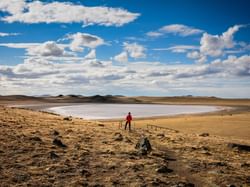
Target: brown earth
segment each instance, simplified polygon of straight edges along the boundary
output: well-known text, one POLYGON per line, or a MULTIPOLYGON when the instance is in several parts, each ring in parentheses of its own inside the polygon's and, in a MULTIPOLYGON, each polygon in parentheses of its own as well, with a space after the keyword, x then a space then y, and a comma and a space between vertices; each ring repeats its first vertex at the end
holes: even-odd
MULTIPOLYGON (((0 186, 177 186, 228 186, 232 185, 239 186, 250 186, 250 152, 228 147, 228 142, 250 145, 250 116, 248 100, 235 102, 231 101, 221 101, 215 101, 222 106, 238 106, 237 110, 232 110, 216 113, 197 115, 186 115, 153 119, 135 119, 131 133, 119 128, 119 121, 100 122, 83 120, 76 118, 67 118, 43 112, 0 106, 0 186), (137 141, 145 135, 150 140, 153 150, 147 155, 140 155, 135 148, 137 141), (58 143, 59 139, 63 144, 58 143)), ((213 102, 201 101, 196 104, 213 104, 213 102)), ((18 103, 13 100, 7 101, 1 103, 18 103)), ((36 103, 27 99, 28 103, 36 103)))

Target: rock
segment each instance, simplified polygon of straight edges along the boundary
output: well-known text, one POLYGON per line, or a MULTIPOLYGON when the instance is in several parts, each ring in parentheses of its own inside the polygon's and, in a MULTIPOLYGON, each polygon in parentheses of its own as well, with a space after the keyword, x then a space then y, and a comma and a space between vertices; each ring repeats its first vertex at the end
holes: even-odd
POLYGON ((167 166, 161 166, 155 170, 157 171, 155 172, 162 173, 169 173, 173 172, 173 170, 168 168, 167 166))
POLYGON ((54 129, 53 134, 54 136, 58 136, 59 134, 59 132, 55 130, 54 129))
POLYGON ((60 157, 53 151, 52 151, 48 154, 50 154, 50 158, 53 159, 58 159, 60 157))
POLYGON ((156 136, 160 138, 164 138, 165 136, 165 134, 161 133, 157 134, 156 136))
POLYGON ((149 141, 146 137, 144 137, 140 139, 136 145, 135 148, 138 149, 140 154, 143 155, 148 155, 146 154, 152 150, 152 149, 151 145, 149 141))
POLYGON ((250 146, 249 145, 239 144, 233 143, 229 143, 228 146, 228 148, 234 149, 235 148, 239 150, 240 151, 245 151, 250 152, 250 146))
POLYGON ((64 145, 60 139, 55 138, 53 141, 53 144, 63 148, 66 148, 67 146, 65 144, 64 145))
POLYGON ((250 163, 244 163, 240 165, 242 166, 240 167, 250 167, 250 163))
POLYGON ((42 139, 39 137, 31 137, 30 139, 31 141, 42 142, 42 139))
POLYGON ((114 138, 115 141, 122 141, 123 139, 123 138, 122 134, 118 133, 115 133, 114 138))
POLYGON ((203 133, 198 136, 207 137, 209 136, 209 133, 203 133))
POLYGON ((124 140, 124 142, 128 143, 132 143, 132 141, 127 137, 125 137, 124 140))
POLYGON ((71 121, 73 120, 69 117, 64 117, 63 120, 70 121, 71 121))
POLYGON ((194 187, 196 186, 192 183, 180 182, 176 183, 178 184, 171 186, 174 187, 194 187))
POLYGON ((102 127, 106 126, 103 124, 98 124, 98 126, 102 127))
POLYGON ((81 170, 81 175, 87 177, 91 176, 91 174, 88 170, 84 169, 81 170))

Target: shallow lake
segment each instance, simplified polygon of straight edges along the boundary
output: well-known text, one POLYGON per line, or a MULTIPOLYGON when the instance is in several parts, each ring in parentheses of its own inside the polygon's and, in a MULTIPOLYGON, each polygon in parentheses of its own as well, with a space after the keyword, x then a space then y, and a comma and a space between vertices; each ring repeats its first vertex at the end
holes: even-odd
POLYGON ((148 104, 81 104, 79 105, 63 106, 47 108, 47 111, 53 112, 59 114, 66 116, 70 116, 83 118, 88 119, 106 119, 121 118, 125 118, 128 112, 131 112, 134 118, 139 117, 145 117, 166 116, 184 114, 203 113, 215 111, 219 110, 219 108, 215 106, 208 106, 186 105, 170 105, 148 104))

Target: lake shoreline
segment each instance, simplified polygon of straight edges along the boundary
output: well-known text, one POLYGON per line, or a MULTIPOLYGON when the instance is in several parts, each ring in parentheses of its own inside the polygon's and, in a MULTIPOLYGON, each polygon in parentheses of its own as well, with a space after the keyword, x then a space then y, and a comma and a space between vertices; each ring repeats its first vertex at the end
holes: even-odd
POLYGON ((95 107, 99 107, 98 105, 103 106, 109 106, 121 105, 128 106, 126 105, 143 106, 148 107, 148 105, 157 106, 175 106, 180 107, 178 106, 190 107, 194 106, 195 107, 214 107, 213 109, 209 109, 209 111, 196 111, 190 112, 190 111, 179 113, 177 112, 173 114, 154 114, 146 116, 135 116, 135 118, 139 120, 146 119, 158 119, 182 116, 191 115, 207 115, 215 113, 235 110, 237 109, 234 107, 222 106, 200 105, 196 106, 198 105, 172 104, 128 104, 121 103, 123 104, 114 103, 116 104, 110 103, 38 103, 34 104, 30 104, 12 105, 7 105, 10 107, 22 108, 26 109, 30 109, 35 111, 39 111, 51 113, 58 115, 65 116, 71 116, 76 118, 80 118, 88 120, 109 121, 118 121, 123 120, 124 116, 118 117, 108 117, 102 118, 94 117, 90 118, 81 116, 79 116, 72 114, 63 114, 55 110, 58 108, 78 106, 83 106, 96 105, 98 106, 95 107))

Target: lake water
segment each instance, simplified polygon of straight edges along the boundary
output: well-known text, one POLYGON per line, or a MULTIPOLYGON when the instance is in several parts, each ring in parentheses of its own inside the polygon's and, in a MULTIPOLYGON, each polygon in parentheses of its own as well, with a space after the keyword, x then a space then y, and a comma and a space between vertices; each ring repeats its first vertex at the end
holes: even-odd
POLYGON ((170 105, 148 104, 80 104, 82 105, 61 106, 48 108, 47 110, 61 115, 68 116, 78 117, 86 119, 108 119, 121 118, 125 118, 128 112, 131 112, 134 118, 139 117, 145 117, 166 116, 184 114, 202 113, 216 111, 220 109, 215 106, 208 106, 186 105, 170 105))

